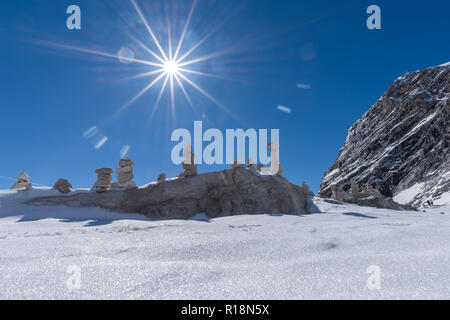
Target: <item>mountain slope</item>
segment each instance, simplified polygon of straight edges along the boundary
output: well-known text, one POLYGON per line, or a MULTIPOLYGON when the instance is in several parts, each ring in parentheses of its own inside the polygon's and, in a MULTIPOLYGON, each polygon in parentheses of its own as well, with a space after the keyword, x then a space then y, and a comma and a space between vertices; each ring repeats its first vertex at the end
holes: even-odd
POLYGON ((404 203, 420 205, 431 199, 443 202, 442 197, 446 197, 450 189, 449 118, 450 62, 442 65, 408 73, 397 79, 376 103, 349 130, 346 141, 335 162, 324 176, 320 190, 320 196, 329 197, 331 194, 330 185, 335 184, 348 191, 353 178, 361 189, 369 183, 387 197, 393 197, 403 192, 403 196, 395 198, 404 203))

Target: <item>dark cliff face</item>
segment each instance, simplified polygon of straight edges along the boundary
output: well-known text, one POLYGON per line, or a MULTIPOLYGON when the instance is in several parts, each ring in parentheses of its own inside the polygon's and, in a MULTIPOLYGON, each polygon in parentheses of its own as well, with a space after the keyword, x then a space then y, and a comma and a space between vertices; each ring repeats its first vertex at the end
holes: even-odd
POLYGON ((405 74, 393 83, 373 107, 368 110, 349 130, 346 141, 335 162, 324 176, 319 193, 320 196, 329 197, 331 193, 330 186, 336 184, 345 190, 350 189, 351 180, 355 179, 360 188, 369 183, 387 197, 392 197, 409 188, 413 187, 416 196, 408 203, 418 205, 429 199, 437 199, 444 193, 450 191, 450 157, 449 150, 450 136, 449 111, 450 81, 450 63, 405 74))

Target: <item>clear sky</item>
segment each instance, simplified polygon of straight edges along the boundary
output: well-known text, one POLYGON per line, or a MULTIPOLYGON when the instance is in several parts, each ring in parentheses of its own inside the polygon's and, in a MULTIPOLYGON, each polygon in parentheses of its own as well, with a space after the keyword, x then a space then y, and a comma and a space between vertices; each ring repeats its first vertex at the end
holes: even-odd
MULTIPOLYGON (((208 93, 220 106, 185 81, 184 86, 192 102, 192 109, 178 84, 174 82, 174 109, 171 104, 170 89, 166 89, 155 112, 151 115, 164 81, 158 82, 133 103, 116 112, 159 75, 127 80, 133 75, 154 70, 152 66, 120 60, 114 56, 123 48, 122 52, 144 61, 155 61, 151 54, 136 43, 136 39, 155 52, 159 52, 132 3, 125 0, 3 0, 0 4, 0 135, 1 142, 0 189, 8 188, 14 183, 4 177, 15 178, 22 171, 27 171, 33 183, 51 186, 59 178, 68 178, 75 187, 90 187, 96 180, 95 169, 102 167, 116 168, 124 145, 129 145, 128 155, 135 161, 135 180, 139 185, 155 180, 160 172, 174 177, 183 169, 171 163, 171 132, 176 128, 193 129, 193 120, 202 120, 205 128, 232 129, 237 128, 280 129, 280 153, 284 176, 298 185, 303 179, 317 192, 324 172, 331 166, 344 142, 348 128, 374 103, 394 80, 405 72, 444 63, 450 60, 449 21, 450 4, 448 0, 410 1, 359 1, 199 0, 180 50, 181 56, 205 37, 209 35, 186 60, 209 58, 188 66, 197 72, 213 74, 218 77, 207 77, 197 74, 185 74, 196 84, 208 93), (66 26, 66 8, 73 3, 81 7, 81 30, 68 30, 66 26), (368 30, 366 26, 366 8, 373 3, 381 8, 381 30, 368 30), (68 49, 67 46, 113 55, 109 57, 68 49), (104 136, 108 138, 104 144, 99 143, 104 136), (97 131, 86 132, 95 125, 97 131)), ((170 24, 174 52, 192 6, 192 0, 136 0, 142 12, 164 51, 168 52, 168 20, 170 24)), ((224 167, 201 165, 199 172, 218 170, 224 167)))

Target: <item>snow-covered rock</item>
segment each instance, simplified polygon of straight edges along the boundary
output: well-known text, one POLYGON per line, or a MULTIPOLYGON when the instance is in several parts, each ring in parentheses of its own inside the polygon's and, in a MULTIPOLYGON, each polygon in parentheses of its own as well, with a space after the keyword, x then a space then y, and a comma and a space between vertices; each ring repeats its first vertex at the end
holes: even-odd
POLYGON ((391 197, 400 202, 420 206, 430 199, 441 201, 450 190, 450 156, 449 151, 450 133, 450 64, 442 65, 408 73, 400 77, 392 84, 375 105, 366 112, 349 130, 346 141, 335 162, 325 175, 321 184, 320 196, 331 197, 331 185, 336 184, 346 191, 350 189, 352 179, 356 180, 360 187, 369 183, 387 197, 391 197))
POLYGON ((29 190, 33 187, 32 186, 29 176, 24 172, 23 172, 17 177, 17 181, 11 188, 11 190, 24 189, 28 191, 29 190))

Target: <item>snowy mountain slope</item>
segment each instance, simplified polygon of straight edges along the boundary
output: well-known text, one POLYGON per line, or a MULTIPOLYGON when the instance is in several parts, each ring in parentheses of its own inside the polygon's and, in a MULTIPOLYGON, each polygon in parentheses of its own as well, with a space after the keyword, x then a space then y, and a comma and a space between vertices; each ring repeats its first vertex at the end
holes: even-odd
POLYGON ((450 155, 449 151, 450 135, 450 64, 446 64, 408 73, 397 79, 372 108, 367 111, 349 130, 346 141, 335 162, 325 175, 321 184, 320 195, 331 196, 330 185, 336 184, 349 191, 352 178, 356 180, 361 188, 369 182, 385 195, 390 197, 398 195, 403 191, 409 189, 409 197, 397 197, 401 199, 407 199, 407 204, 421 205, 430 199, 441 201, 450 190, 450 155), (410 194, 414 189, 416 194, 410 194))
POLYGON ((96 208, 31 207, 20 204, 31 197, 52 194, 50 190, 31 190, 35 194, 13 191, 0 191, 0 298, 51 298, 74 299, 115 298, 133 299, 253 299, 360 298, 367 299, 404 298, 450 298, 450 278, 448 271, 450 260, 450 206, 424 212, 394 211, 346 205, 334 205, 315 198, 314 203, 323 213, 299 216, 265 215, 235 216, 210 220, 200 214, 197 220, 168 220, 152 221, 140 215, 119 214, 96 208), (378 266, 380 271, 380 289, 368 289, 367 284, 369 266, 378 266), (74 266, 80 270, 80 287, 77 289, 66 285, 73 275, 74 266))

